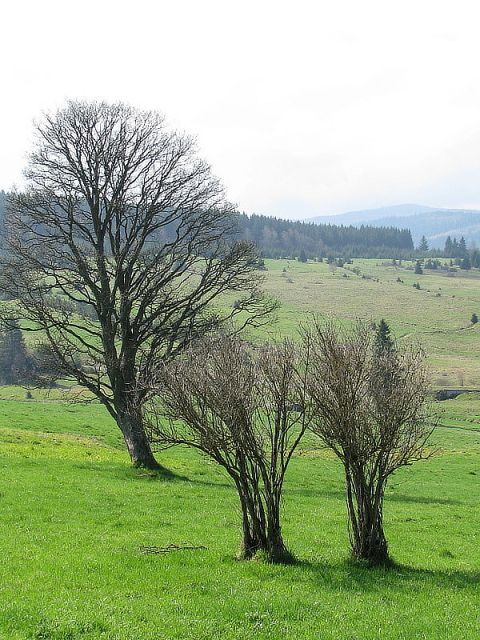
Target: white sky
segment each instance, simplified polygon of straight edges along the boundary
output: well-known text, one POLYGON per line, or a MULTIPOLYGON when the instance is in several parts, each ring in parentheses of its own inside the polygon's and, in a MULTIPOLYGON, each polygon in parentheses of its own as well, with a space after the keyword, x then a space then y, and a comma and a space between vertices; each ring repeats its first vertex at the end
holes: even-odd
POLYGON ((44 110, 60 107, 67 98, 122 100, 136 106, 162 111, 173 126, 197 136, 201 153, 225 183, 229 197, 243 210, 294 218, 407 202, 445 206, 480 208, 480 3, 476 0, 297 0, 288 2, 265 0, 118 1, 105 0, 4 0, 1 4, 0 188, 19 184, 31 140, 32 122, 44 110))

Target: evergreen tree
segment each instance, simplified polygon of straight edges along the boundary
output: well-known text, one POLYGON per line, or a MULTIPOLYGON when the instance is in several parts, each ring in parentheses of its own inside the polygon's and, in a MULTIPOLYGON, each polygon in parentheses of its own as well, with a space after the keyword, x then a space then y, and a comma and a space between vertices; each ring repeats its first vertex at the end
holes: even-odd
POLYGON ((392 351, 394 348, 394 343, 391 337, 391 331, 389 326, 386 321, 382 318, 375 331, 375 350, 378 355, 387 351, 392 351))
POLYGON ((421 239, 420 243, 418 247, 418 250, 423 253, 427 252, 429 248, 427 239, 426 238, 424 234, 421 239))
POLYGON ((471 317, 471 321, 472 325, 478 323, 478 317, 476 313, 473 313, 471 317))
POLYGON ((456 240, 455 236, 452 242, 452 257, 458 257, 459 253, 459 247, 457 239, 456 240))
POLYGON ((305 250, 302 248, 299 256, 298 257, 298 261, 304 263, 306 263, 308 260, 305 250))
POLYGON ((28 372, 29 365, 27 353, 22 333, 16 321, 10 329, 0 335, 0 384, 9 385, 24 382, 28 372))
POLYGON ((459 256, 460 257, 462 257, 466 255, 467 253, 467 248, 465 238, 462 236, 459 242, 458 248, 459 256))
POLYGON ((470 258, 472 267, 476 268, 480 268, 480 252, 478 249, 474 249, 471 253, 470 258))
POLYGON ((415 269, 414 270, 415 274, 419 275, 423 274, 423 270, 421 264, 419 260, 417 260, 415 265, 415 269))
POLYGON ((448 236, 445 243, 444 252, 444 257, 453 257, 453 245, 452 240, 450 236, 448 236))
POLYGON ((466 253, 464 258, 462 259, 460 264, 460 268, 464 270, 470 270, 472 265, 471 264, 470 258, 468 253, 466 253))

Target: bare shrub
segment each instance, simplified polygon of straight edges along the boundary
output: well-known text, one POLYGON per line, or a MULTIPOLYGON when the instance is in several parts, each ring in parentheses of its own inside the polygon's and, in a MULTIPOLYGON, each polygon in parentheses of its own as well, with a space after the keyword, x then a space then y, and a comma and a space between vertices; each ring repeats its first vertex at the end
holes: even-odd
POLYGON ((310 353, 310 365, 308 379, 308 392, 313 402, 312 430, 337 455, 344 467, 351 542, 353 556, 373 564, 383 564, 389 561, 388 547, 383 528, 383 508, 385 488, 389 477, 399 468, 428 456, 426 442, 432 431, 426 408, 429 388, 423 353, 418 350, 376 349, 373 334, 366 325, 360 323, 350 330, 339 329, 330 323, 323 323, 317 320, 312 327, 305 329, 303 334, 310 353))
POLYGON ((240 557, 248 559, 261 552, 272 563, 292 560, 282 538, 280 518, 284 477, 291 458, 309 424, 309 417, 305 409, 305 379, 307 367, 297 353, 298 348, 288 341, 255 349, 234 336, 208 340, 189 350, 185 358, 166 367, 161 373, 160 398, 152 407, 150 431, 150 438, 161 446, 183 444, 200 450, 224 468, 235 484, 241 504, 243 537, 240 557))

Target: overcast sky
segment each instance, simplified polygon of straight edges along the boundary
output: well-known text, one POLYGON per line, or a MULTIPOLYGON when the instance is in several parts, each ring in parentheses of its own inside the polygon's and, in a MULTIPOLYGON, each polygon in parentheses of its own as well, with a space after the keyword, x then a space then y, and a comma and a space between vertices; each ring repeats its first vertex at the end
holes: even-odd
POLYGON ((408 202, 441 206, 480 208, 480 7, 478 1, 407 0, 249 1, 196 1, 17 0, 2 3, 0 44, 2 83, 0 106, 0 188, 21 184, 21 174, 31 142, 32 121, 45 110, 56 109, 68 98, 123 100, 135 106, 162 111, 172 126, 197 136, 200 150, 224 183, 229 196, 242 210, 295 218, 408 202))

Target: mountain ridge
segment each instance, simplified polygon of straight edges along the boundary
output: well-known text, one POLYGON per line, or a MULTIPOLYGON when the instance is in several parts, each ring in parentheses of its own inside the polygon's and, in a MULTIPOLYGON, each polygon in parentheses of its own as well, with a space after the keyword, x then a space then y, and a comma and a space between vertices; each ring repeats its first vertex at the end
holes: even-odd
POLYGON ((304 221, 319 224, 338 224, 358 226, 367 224, 371 226, 406 228, 410 230, 416 245, 424 234, 432 248, 443 248, 445 241, 448 236, 459 238, 463 236, 469 246, 480 244, 480 211, 473 209, 458 209, 412 204, 400 204, 381 208, 352 211, 337 215, 315 216, 304 221))

